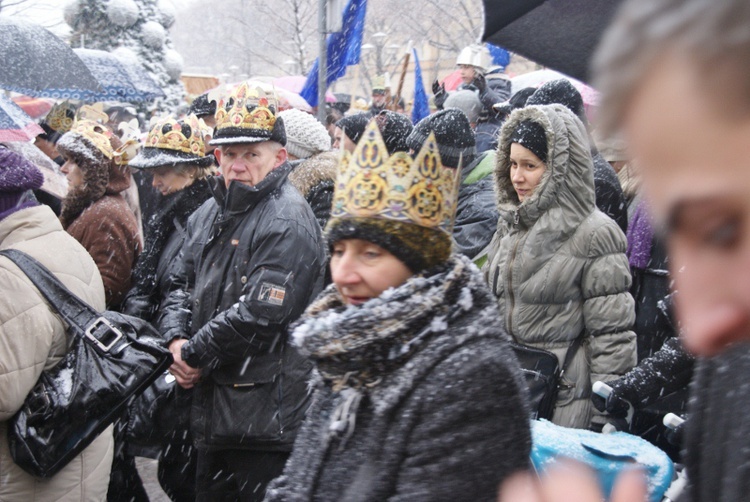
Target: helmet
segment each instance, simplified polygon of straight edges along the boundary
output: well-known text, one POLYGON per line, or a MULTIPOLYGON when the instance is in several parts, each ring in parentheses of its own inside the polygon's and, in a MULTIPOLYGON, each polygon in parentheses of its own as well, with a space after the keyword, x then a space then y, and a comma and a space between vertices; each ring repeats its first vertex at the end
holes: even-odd
POLYGON ((456 62, 457 65, 470 65, 479 68, 484 73, 489 66, 491 61, 489 50, 484 46, 475 44, 467 47, 462 50, 459 55, 456 62))

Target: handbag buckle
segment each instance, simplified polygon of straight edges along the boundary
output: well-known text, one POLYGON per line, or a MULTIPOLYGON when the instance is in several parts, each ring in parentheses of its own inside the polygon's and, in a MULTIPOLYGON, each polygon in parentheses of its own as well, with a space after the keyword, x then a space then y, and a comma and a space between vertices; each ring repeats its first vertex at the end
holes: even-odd
POLYGON ((102 351, 107 352, 124 336, 121 331, 113 326, 106 318, 100 316, 91 323, 87 328, 85 332, 85 336, 95 343, 102 351))

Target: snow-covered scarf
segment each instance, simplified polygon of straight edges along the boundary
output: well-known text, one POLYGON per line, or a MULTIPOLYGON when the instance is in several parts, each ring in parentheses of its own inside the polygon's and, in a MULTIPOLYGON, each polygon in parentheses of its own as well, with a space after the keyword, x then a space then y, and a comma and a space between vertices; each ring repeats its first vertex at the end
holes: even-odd
POLYGON ((293 340, 303 354, 308 355, 316 364, 323 379, 336 391, 348 388, 360 390, 377 385, 383 377, 403 365, 420 350, 433 335, 445 331, 450 320, 471 309, 472 305, 471 263, 464 257, 455 256, 428 276, 414 276, 400 286, 390 289, 360 306, 346 306, 334 285, 329 286, 307 310, 293 330, 293 340))

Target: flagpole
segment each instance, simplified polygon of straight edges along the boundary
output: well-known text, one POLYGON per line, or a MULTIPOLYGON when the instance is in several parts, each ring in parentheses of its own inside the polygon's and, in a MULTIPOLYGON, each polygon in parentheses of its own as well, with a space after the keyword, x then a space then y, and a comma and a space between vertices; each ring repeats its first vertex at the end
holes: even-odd
POLYGON ((325 96, 327 88, 327 57, 326 28, 326 12, 327 0, 319 0, 319 39, 318 94, 318 120, 325 125, 326 117, 325 96))

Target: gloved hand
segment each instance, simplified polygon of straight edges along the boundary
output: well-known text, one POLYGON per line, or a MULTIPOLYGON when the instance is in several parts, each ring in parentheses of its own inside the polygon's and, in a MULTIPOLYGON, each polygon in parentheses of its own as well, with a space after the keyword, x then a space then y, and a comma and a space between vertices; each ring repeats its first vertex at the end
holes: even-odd
POLYGON ((629 410, 630 403, 622 397, 618 391, 616 386, 613 386, 611 393, 606 400, 597 394, 593 393, 591 395, 591 399, 594 406, 599 412, 606 412, 611 416, 617 418, 626 418, 629 410))
POLYGON ((435 80, 432 85, 432 89, 434 96, 434 103, 438 109, 442 109, 444 103, 447 98, 447 92, 444 83, 442 84, 437 80, 435 80))
POLYGON ((480 94, 484 93, 487 88, 487 82, 485 76, 481 73, 477 72, 474 78, 471 83, 476 87, 480 94))

